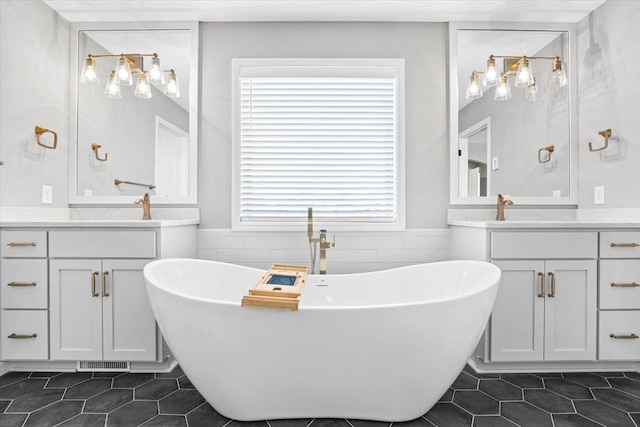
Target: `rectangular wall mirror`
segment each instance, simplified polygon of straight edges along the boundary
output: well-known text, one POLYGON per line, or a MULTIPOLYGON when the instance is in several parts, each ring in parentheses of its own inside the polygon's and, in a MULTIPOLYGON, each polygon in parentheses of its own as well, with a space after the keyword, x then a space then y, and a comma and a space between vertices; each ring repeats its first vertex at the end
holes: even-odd
POLYGON ((494 204, 498 194, 508 195, 517 205, 577 205, 577 145, 575 63, 576 53, 573 29, 570 25, 479 23, 450 23, 450 30, 450 187, 450 200, 452 205, 471 205, 494 204))
POLYGON ((71 43, 70 87, 72 93, 70 105, 70 190, 69 199, 71 204, 128 204, 145 193, 149 193, 154 204, 193 204, 197 202, 198 90, 198 23, 121 24, 117 23, 72 24, 71 43), (127 66, 132 77, 129 82, 127 66))

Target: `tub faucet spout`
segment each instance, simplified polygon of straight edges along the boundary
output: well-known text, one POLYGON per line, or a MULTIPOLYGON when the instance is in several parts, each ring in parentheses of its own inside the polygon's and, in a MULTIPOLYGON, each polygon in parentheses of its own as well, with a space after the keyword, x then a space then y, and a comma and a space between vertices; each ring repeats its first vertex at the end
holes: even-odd
POLYGON ((512 201, 508 199, 505 200, 503 196, 500 194, 498 194, 497 209, 496 221, 505 221, 504 211, 505 209, 505 205, 513 205, 512 201))
POLYGON ((326 237, 327 231, 325 230, 320 230, 320 236, 319 240, 320 248, 320 263, 319 267, 320 271, 320 274, 326 274, 326 250, 335 247, 335 235, 334 238, 334 242, 328 242, 326 237))
POLYGON ((320 234, 318 237, 314 237, 313 232, 313 215, 312 208, 308 207, 307 227, 307 231, 311 254, 311 272, 312 274, 315 266, 316 253, 315 248, 319 243, 320 249, 320 259, 319 274, 326 274, 326 250, 335 247, 335 235, 333 242, 327 241, 327 234, 326 230, 320 230, 320 234))

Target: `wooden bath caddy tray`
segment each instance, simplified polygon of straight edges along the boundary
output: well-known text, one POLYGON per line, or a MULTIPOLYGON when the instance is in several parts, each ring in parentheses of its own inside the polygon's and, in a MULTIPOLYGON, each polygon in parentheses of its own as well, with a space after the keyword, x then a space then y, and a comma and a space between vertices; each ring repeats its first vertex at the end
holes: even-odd
POLYGON ((242 297, 242 307, 267 307, 292 311, 298 311, 299 298, 302 292, 308 270, 307 266, 302 266, 279 264, 274 264, 260 280, 253 289, 249 290, 249 295, 242 297))

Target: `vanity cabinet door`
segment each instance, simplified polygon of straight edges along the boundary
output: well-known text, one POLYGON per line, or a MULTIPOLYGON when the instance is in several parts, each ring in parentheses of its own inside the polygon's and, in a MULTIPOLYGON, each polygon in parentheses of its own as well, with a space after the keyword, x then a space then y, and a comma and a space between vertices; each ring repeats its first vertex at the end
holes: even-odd
POLYGON ((104 260, 101 276, 101 293, 103 300, 103 325, 104 343, 103 352, 104 360, 137 361, 156 361, 156 322, 147 296, 143 274, 143 268, 150 260, 104 260))
POLYGON ((539 297, 544 277, 544 261, 520 260, 522 261, 493 261, 502 271, 502 280, 492 313, 490 327, 491 352, 490 357, 492 361, 542 361, 544 354, 544 297, 539 297))
POLYGON ((102 360, 102 303, 99 294, 99 276, 101 269, 101 260, 50 260, 50 354, 51 360, 102 360))
POLYGON ((597 332, 596 324, 597 304, 597 269, 595 260, 555 260, 545 262, 547 286, 547 294, 545 300, 545 361, 556 361, 595 360, 597 332))
POLYGON ((50 266, 51 348, 51 360, 67 360, 90 361, 96 360, 119 361, 156 361, 156 331, 155 320, 146 293, 143 275, 143 268, 150 260, 117 260, 51 260, 50 266))

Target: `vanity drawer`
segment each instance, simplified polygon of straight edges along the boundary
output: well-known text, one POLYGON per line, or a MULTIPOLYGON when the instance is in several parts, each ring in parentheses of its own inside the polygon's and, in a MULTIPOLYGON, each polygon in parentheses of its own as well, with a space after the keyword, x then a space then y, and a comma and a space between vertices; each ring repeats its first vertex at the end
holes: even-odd
POLYGON ((0 291, 0 300, 2 308, 19 309, 46 309, 48 302, 48 268, 46 259, 2 259, 0 262, 0 282, 1 286, 0 291))
POLYGON ((599 284, 599 308, 604 309, 640 309, 640 260, 601 260, 599 272, 600 277, 599 284))
POLYGON ((0 254, 5 258, 15 257, 26 258, 47 257, 47 231, 26 231, 2 230, 0 233, 0 254))
POLYGON ((621 232, 600 232, 600 258, 640 258, 640 232, 621 232))
POLYGON ((1 316, 0 335, 1 339, 0 354, 0 359, 5 360, 44 360, 48 359, 48 334, 47 311, 41 310, 3 310, 1 316))
POLYGON ((495 259, 552 259, 556 258, 579 259, 586 259, 597 258, 597 232, 552 232, 545 231, 541 232, 491 232, 491 257, 495 259))
POLYGON ((613 311, 609 312, 601 311, 599 314, 599 360, 640 360, 640 328, 640 311, 613 311), (612 338, 611 334, 617 336, 612 338))
POLYGON ((134 231, 49 231, 49 252, 51 258, 156 258, 156 233, 152 230, 134 231))

